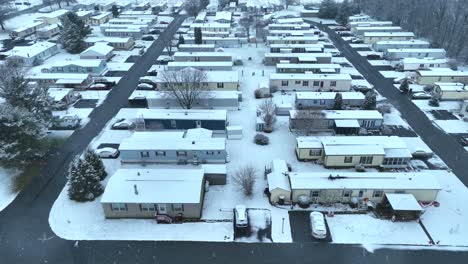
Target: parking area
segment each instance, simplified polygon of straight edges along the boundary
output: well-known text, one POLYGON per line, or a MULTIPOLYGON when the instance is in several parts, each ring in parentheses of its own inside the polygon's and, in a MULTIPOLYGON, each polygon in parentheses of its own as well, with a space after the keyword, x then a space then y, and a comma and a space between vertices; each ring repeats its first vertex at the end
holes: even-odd
POLYGON ((97 99, 80 99, 80 100, 76 102, 73 106, 73 107, 78 108, 94 108, 96 105, 98 101, 97 99))
POLYGON ((289 211, 289 216, 291 231, 292 238, 294 242, 312 242, 329 243, 333 241, 329 227, 325 217, 325 221, 327 232, 327 237, 324 239, 317 239, 312 236, 311 228, 310 223, 310 216, 311 211, 289 211))
POLYGON ((429 112, 438 120, 457 120, 458 118, 450 112, 446 110, 433 110, 429 112))
POLYGON ((234 213, 233 220, 234 240, 242 242, 273 242, 271 232, 271 214, 270 210, 266 209, 249 208, 247 211, 248 224, 247 227, 240 228, 236 226, 236 214, 234 213))

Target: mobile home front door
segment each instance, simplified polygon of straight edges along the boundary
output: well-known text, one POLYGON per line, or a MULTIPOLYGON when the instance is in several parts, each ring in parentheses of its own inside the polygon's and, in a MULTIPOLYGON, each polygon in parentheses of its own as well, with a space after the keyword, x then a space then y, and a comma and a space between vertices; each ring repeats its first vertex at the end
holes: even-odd
POLYGON ((157 207, 158 211, 158 214, 167 214, 167 205, 165 204, 159 204, 157 205, 158 209, 157 207))

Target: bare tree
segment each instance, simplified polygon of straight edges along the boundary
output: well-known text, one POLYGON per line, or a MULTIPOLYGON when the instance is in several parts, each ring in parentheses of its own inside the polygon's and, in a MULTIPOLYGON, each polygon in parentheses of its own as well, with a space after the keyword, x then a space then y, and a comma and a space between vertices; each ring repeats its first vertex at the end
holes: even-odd
POLYGON ((191 68, 186 68, 179 71, 166 71, 162 73, 161 78, 163 82, 162 89, 163 93, 168 97, 176 100, 181 107, 185 109, 190 109, 202 98, 209 96, 209 89, 207 85, 206 86, 207 77, 206 73, 203 71, 191 68))
POLYGON ((12 10, 10 4, 11 0, 0 0, 0 26, 2 30, 5 30, 4 24, 8 17, 8 15, 12 10))
POLYGON ((245 29, 247 35, 247 39, 251 38, 250 37, 250 26, 252 25, 253 21, 252 17, 254 17, 250 14, 245 14, 247 15, 243 17, 239 20, 239 24, 245 29))
POLYGON ((266 100, 265 100, 259 105, 258 109, 261 113, 262 119, 264 121, 265 125, 265 130, 269 132, 273 131, 273 124, 275 123, 276 119, 276 106, 272 99, 271 98, 266 100))
POLYGON ((325 114, 320 110, 296 110, 291 118, 290 125, 292 129, 293 129, 309 134, 314 131, 328 128, 328 123, 325 118, 325 114))
POLYGON ((246 196, 251 196, 253 193, 254 186, 256 181, 256 174, 257 172, 255 168, 251 165, 246 165, 242 167, 236 172, 236 173, 233 178, 234 182, 244 194, 246 196))
POLYGON ((184 8, 189 16, 191 16, 196 17, 198 14, 201 8, 201 5, 200 0, 186 0, 184 6, 184 8))
POLYGON ((167 50, 168 54, 168 56, 172 57, 174 53, 173 50, 174 46, 172 40, 172 38, 169 39, 165 38, 161 38, 162 41, 165 49, 167 50))

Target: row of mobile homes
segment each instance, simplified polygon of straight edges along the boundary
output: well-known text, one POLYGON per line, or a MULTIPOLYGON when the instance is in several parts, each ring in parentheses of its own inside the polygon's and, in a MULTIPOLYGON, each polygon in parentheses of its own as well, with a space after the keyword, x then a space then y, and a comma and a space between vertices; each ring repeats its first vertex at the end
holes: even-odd
POLYGON ((372 20, 370 16, 363 14, 357 14, 359 15, 355 15, 348 17, 348 23, 350 24, 354 22, 367 22, 372 20))
POLYGON ((99 76, 103 74, 107 69, 107 65, 106 61, 97 59, 88 59, 86 60, 64 61, 58 61, 49 68, 45 68, 41 69, 41 72, 46 73, 83 73, 90 74, 93 76, 99 76))
POLYGON ((395 66, 397 69, 405 71, 413 71, 434 68, 446 68, 449 66, 447 62, 448 62, 447 59, 443 58, 442 59, 424 58, 420 59, 416 58, 404 58, 398 62, 395 66))
POLYGON ((312 63, 326 64, 331 63, 332 57, 332 53, 265 53, 264 60, 264 64, 268 66, 273 66, 279 63, 285 62, 294 63, 299 63, 314 64, 312 63))
POLYGON ((176 52, 173 57, 174 57, 174 61, 179 62, 231 62, 232 60, 232 56, 230 53, 220 52, 176 52))
POLYGON ((59 34, 60 30, 59 26, 56 24, 52 24, 41 28, 36 31, 36 34, 39 39, 48 39, 58 34, 59 34))
POLYGON ((419 84, 427 85, 432 84, 436 82, 453 82, 468 83, 468 72, 462 71, 455 71, 448 69, 442 68, 438 68, 440 69, 420 70, 416 71, 417 75, 417 80, 419 84))
POLYGON ((365 32, 398 32, 402 31, 402 28, 398 26, 390 26, 376 27, 360 26, 351 30, 352 33, 358 36, 363 36, 365 32))
POLYGON ((225 133, 227 124, 227 110, 189 110, 169 109, 171 110, 163 109, 142 109, 138 111, 136 118, 144 120, 145 129, 150 130, 185 130, 195 128, 203 128, 211 130, 216 133, 225 133))
MULTIPOLYGON (((332 109, 335 103, 335 99, 338 93, 334 92, 296 92, 295 100, 295 104, 297 109, 332 109)), ((356 108, 358 107, 362 107, 365 101, 365 95, 359 92, 345 92, 341 93, 342 98, 342 107, 352 107, 356 108)))
POLYGON ((425 49, 430 47, 430 43, 427 41, 415 39, 411 39, 413 40, 394 41, 396 40, 388 41, 389 40, 383 41, 379 41, 372 43, 372 47, 375 51, 379 52, 383 52, 388 50, 389 49, 425 49))
POLYGON ((377 110, 291 110, 289 114, 289 125, 291 130, 309 133, 325 131, 330 132, 334 132, 338 134, 359 134, 361 129, 372 130, 379 130, 383 124, 383 116, 377 110))
POLYGON ((390 21, 358 21, 354 22, 350 22, 349 25, 352 33, 357 27, 388 27, 393 25, 394 24, 390 21))
POLYGON ((93 82, 92 76, 89 74, 80 74, 72 73, 74 74, 52 73, 43 73, 35 75, 29 75, 25 78, 29 81, 36 82, 41 86, 48 87, 52 86, 68 88, 72 88, 78 90, 83 90, 89 87, 93 82))
POLYGON ((109 180, 100 201, 106 218, 149 218, 154 219, 156 215, 168 216, 174 219, 200 219, 202 214, 205 182, 203 169, 143 169, 139 168, 129 169, 118 169, 109 180))
POLYGON ((336 74, 340 73, 342 67, 338 64, 307 64, 303 63, 299 64, 291 63, 279 63, 277 64, 276 65, 276 72, 279 73, 304 73, 327 74, 336 74))
MULTIPOLYGON (((204 73, 206 77, 201 81, 203 86, 210 91, 237 91, 239 88, 239 77, 237 71, 208 71, 204 73)), ((157 90, 164 90, 168 86, 167 82, 167 78, 155 78, 154 81, 157 90)), ((172 73, 170 71, 166 71, 162 74, 167 74, 168 78, 171 79, 170 77, 172 73)), ((190 68, 186 68, 181 71, 197 71, 194 69, 190 68)), ((181 83, 185 80, 180 80, 181 83)))
POLYGON ((96 44, 88 48, 81 53, 80 54, 80 59, 95 59, 100 60, 109 61, 110 59, 113 55, 113 50, 114 48, 104 43, 96 43, 96 44))
POLYGON ((181 70, 188 67, 204 71, 231 71, 232 69, 233 63, 229 61, 172 61, 168 63, 167 68, 168 71, 176 71, 181 70))
POLYGON ((399 60, 405 58, 414 58, 421 59, 426 58, 441 59, 445 59, 446 57, 446 53, 445 49, 440 49, 429 48, 425 49, 389 49, 383 53, 385 60, 392 60, 390 61, 399 60))
POLYGON ((318 36, 286 36, 284 37, 280 36, 267 36, 267 45, 278 44, 317 44, 318 42, 318 36))
POLYGON ((441 188, 435 176, 430 172, 394 173, 381 173, 377 172, 369 173, 345 172, 337 174, 331 174, 328 172, 309 172, 305 173, 299 172, 289 174, 291 190, 291 199, 293 203, 306 199, 315 204, 350 203, 352 199, 356 199, 360 202, 369 201, 375 204, 382 203, 386 194, 408 194, 414 196, 415 201, 424 202, 431 202, 435 201, 441 188))
POLYGON ((178 51, 183 52, 214 52, 215 50, 215 45, 213 44, 180 44, 178 47, 178 51))
POLYGON ((348 74, 294 74, 272 73, 270 75, 270 79, 269 83, 271 92, 278 91, 278 90, 283 91, 349 91, 351 87, 351 83, 352 77, 348 74))
POLYGON ((113 18, 113 16, 111 12, 102 12, 101 14, 94 16, 92 16, 89 20, 89 24, 92 26, 99 26, 103 24, 108 22, 109 20, 113 18))
POLYGON ((226 23, 194 23, 190 25, 190 30, 194 32, 195 28, 200 28, 202 32, 230 32, 231 26, 230 24, 226 23))
MULTIPOLYGON (((215 47, 232 48, 237 48, 241 47, 245 44, 247 44, 247 40, 246 38, 236 37, 203 37, 202 42, 202 44, 211 44, 217 46, 215 47)), ((189 36, 185 37, 185 43, 188 44, 196 44, 194 36, 189 36)))
MULTIPOLYGON (((234 91, 208 91, 199 96, 199 97, 194 103, 191 109, 215 109, 238 110, 240 107, 239 96, 240 98, 240 92, 234 91)), ((157 108, 162 109, 180 109, 181 106, 179 101, 168 93, 163 91, 147 91, 135 90, 129 98, 129 103, 137 105, 144 105, 151 109, 157 108)))
POLYGON ((296 154, 299 160, 303 161, 314 160, 321 160, 326 168, 340 168, 353 167, 360 165, 367 167, 380 167, 386 169, 406 168, 412 156, 403 140, 395 136, 325 136, 323 137, 298 137, 296 144, 296 154))
POLYGON ((289 24, 284 24, 272 23, 267 26, 267 30, 269 31, 276 30, 292 30, 290 31, 299 30, 307 30, 311 28, 310 24, 306 23, 297 24, 287 23, 289 24))
POLYGON ((124 163, 160 163, 181 164, 194 163, 192 164, 219 163, 226 163, 227 159, 226 144, 226 138, 220 138, 205 137, 199 138, 189 138, 183 137, 184 132, 135 132, 132 136, 122 141, 119 147, 121 161, 124 163))
POLYGON ((364 43, 369 44, 371 44, 380 41, 400 41, 411 40, 415 37, 414 33, 410 32, 365 32, 363 35, 363 39, 364 43))
POLYGON ((26 37, 34 34, 40 29, 47 26, 47 24, 43 21, 36 21, 38 22, 34 22, 27 26, 25 26, 15 29, 11 32, 10 33, 10 37, 13 39, 20 38, 24 38, 26 37))
POLYGON ((58 53, 58 48, 57 44, 49 42, 38 42, 30 46, 16 46, 12 49, 2 54, 6 55, 8 60, 16 61, 20 63, 25 66, 33 66, 41 64, 45 60, 50 57, 58 53))
POLYGON ((84 39, 84 41, 87 47, 93 46, 97 43, 104 43, 112 47, 116 50, 127 50, 131 49, 134 45, 135 43, 133 38, 127 37, 88 37, 84 39))
POLYGON ((270 53, 323 53, 324 51, 324 45, 322 44, 273 44, 271 45, 270 46, 270 53))
POLYGON ((435 83, 434 84, 434 93, 438 95, 438 97, 442 100, 468 100, 468 85, 466 85, 462 83, 451 83, 437 82, 435 83))

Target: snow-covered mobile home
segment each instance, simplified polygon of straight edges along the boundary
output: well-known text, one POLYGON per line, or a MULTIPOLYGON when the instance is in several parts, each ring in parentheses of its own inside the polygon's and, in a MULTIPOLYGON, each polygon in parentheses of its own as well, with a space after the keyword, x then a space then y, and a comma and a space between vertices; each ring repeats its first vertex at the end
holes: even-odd
POLYGON ((443 58, 444 59, 422 58, 423 59, 413 58, 404 58, 398 62, 395 66, 397 69, 405 71, 413 71, 432 68, 447 68, 448 66, 447 59, 443 58))
POLYGON ((366 26, 358 26, 351 30, 352 33, 358 36, 364 36, 362 35, 366 32, 395 32, 402 31, 402 28, 398 26, 382 26, 378 27, 366 26))
POLYGON ((395 40, 389 41, 379 41, 372 43, 372 49, 378 52, 383 52, 388 50, 389 49, 422 49, 429 48, 431 44, 427 41, 415 39, 411 39, 413 40, 393 41, 395 40))
POLYGON ((283 63, 279 63, 277 64, 276 65, 276 72, 279 73, 306 73, 329 74, 336 74, 340 73, 342 67, 338 64, 309 64, 283 63))
POLYGON ((189 67, 192 68, 204 71, 231 71, 232 69, 233 63, 229 61, 172 61, 168 63, 167 68, 168 71, 176 71, 184 69, 189 67))
POLYGON ((438 95, 441 100, 468 100, 468 85, 466 85, 462 83, 453 83, 451 82, 447 83, 441 82, 437 82, 435 83, 434 84, 434 93, 438 95))
POLYGON ((220 52, 176 52, 174 55, 174 61, 179 62, 177 61, 184 62, 192 61, 197 62, 205 62, 226 61, 231 62, 232 60, 232 56, 230 53, 220 52))
POLYGON ((440 69, 420 70, 416 71, 417 75, 417 79, 418 83, 426 85, 433 84, 436 82, 453 82, 468 83, 468 72, 464 71, 454 71, 449 69, 439 68, 440 69))
MULTIPOLYGON (((296 92, 295 100, 295 104, 297 109, 332 109, 335 103, 337 92, 296 92)), ((342 107, 360 107, 364 104, 365 98, 364 94, 357 92, 341 92, 342 100, 342 107)))
POLYGON ((351 87, 351 76, 348 74, 294 74, 272 73, 270 76, 270 91, 272 92, 280 90, 281 91, 349 91, 351 87))
POLYGON ((265 53, 264 60, 264 64, 268 66, 272 66, 283 61, 294 63, 315 63, 326 64, 331 63, 332 55, 331 53, 265 53))
POLYGON ((286 37, 278 36, 267 36, 267 45, 276 44, 314 44, 318 43, 318 36, 284 36, 286 37))
POLYGON ((385 51, 383 55, 386 60, 399 60, 403 58, 416 58, 420 59, 425 58, 442 59, 446 58, 446 53, 445 49, 440 49, 428 48, 424 49, 412 48, 408 48, 404 49, 389 49, 385 51))
POLYGON ((369 44, 380 41, 401 41, 414 39, 415 35, 411 32, 365 32, 363 35, 363 39, 364 43, 369 44))

